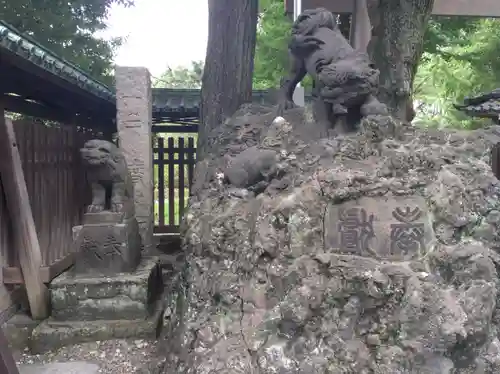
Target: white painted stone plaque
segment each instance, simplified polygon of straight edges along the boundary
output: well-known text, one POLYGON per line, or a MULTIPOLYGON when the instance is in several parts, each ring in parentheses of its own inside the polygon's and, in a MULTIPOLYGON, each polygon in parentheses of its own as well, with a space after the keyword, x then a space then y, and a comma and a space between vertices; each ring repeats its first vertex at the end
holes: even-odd
POLYGON ((425 201, 421 196, 388 196, 386 197, 366 197, 336 205, 330 205, 327 209, 325 220, 325 249, 347 254, 407 260, 424 255, 429 249, 435 237, 425 201))

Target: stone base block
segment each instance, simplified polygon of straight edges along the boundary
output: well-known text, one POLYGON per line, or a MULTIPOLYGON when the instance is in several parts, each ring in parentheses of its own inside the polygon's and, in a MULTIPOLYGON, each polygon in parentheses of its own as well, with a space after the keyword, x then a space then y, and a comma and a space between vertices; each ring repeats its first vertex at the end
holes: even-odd
POLYGON ((108 320, 145 320, 154 313, 155 302, 161 294, 163 286, 158 258, 152 257, 143 259, 134 273, 120 273, 113 276, 100 277, 78 274, 63 273, 52 281, 50 288, 53 321, 85 321, 108 320))
POLYGON ((118 224, 122 222, 125 218, 125 213, 117 213, 105 211, 98 213, 88 213, 84 214, 83 221, 83 225, 92 224, 118 224))
MULTIPOLYGON (((76 274, 109 275, 113 275, 120 272, 133 272, 137 267, 140 261, 141 255, 141 241, 138 223, 135 218, 126 219, 121 223, 108 222, 113 220, 113 213, 109 213, 108 220, 103 223, 97 224, 87 224, 73 227, 73 237, 75 257, 75 262, 71 271, 76 274)), ((86 220, 92 222, 95 217, 87 215, 86 220)))
POLYGON ((39 354, 50 351, 56 350, 64 346, 88 342, 101 341, 116 339, 156 339, 161 331, 163 320, 163 310, 162 303, 157 303, 157 307, 155 312, 149 319, 127 320, 112 320, 92 321, 62 322, 56 321, 51 318, 43 322, 34 329, 30 341, 30 349, 32 354, 39 354))

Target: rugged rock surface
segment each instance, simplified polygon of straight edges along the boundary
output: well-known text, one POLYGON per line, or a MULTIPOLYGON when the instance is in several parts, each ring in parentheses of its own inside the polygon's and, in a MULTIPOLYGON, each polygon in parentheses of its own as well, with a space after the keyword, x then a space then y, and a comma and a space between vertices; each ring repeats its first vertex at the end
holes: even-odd
POLYGON ((165 335, 166 360, 162 373, 218 374, 401 373, 438 374, 500 372, 499 311, 496 301, 499 293, 500 247, 500 182, 493 176, 489 163, 490 146, 500 140, 500 126, 473 132, 423 130, 397 125, 386 117, 367 117, 357 133, 328 139, 319 139, 309 111, 297 108, 284 113, 285 120, 275 120, 269 108, 247 105, 212 135, 213 152, 198 164, 190 204, 183 231, 186 262, 170 304, 170 328, 165 335))

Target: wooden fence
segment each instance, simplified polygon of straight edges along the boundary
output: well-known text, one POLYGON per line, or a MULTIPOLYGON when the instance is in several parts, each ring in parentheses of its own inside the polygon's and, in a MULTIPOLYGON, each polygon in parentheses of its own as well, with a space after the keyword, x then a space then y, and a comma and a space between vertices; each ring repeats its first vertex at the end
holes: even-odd
POLYGON ((192 181, 194 168, 196 161, 196 146, 195 135, 198 131, 198 127, 194 125, 153 125, 153 132, 156 136, 153 144, 155 191, 154 197, 155 221, 155 233, 178 233, 180 222, 183 216, 189 195, 189 191, 192 181))
MULTIPOLYGON (((22 121, 15 121, 14 126, 32 211, 40 246, 42 257, 41 277, 44 283, 48 283, 55 277, 72 265, 73 261, 72 250, 72 227, 80 223, 85 206, 91 197, 79 155, 79 150, 86 140, 97 137, 92 131, 73 127, 48 127, 41 123, 22 121)), ((7 210, 4 193, 0 178, 0 258, 3 258, 3 284, 23 284, 17 249, 13 244, 9 216, 16 213, 7 210)))

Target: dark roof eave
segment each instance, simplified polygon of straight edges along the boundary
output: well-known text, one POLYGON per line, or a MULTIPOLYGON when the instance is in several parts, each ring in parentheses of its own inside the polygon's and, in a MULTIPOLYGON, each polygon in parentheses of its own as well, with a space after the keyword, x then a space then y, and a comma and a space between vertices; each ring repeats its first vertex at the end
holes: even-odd
POLYGON ((91 77, 81 69, 69 62, 61 58, 29 37, 23 34, 10 25, 0 19, 0 48, 3 48, 14 54, 55 75, 95 96, 110 102, 115 102, 116 98, 115 93, 107 86, 91 77))

